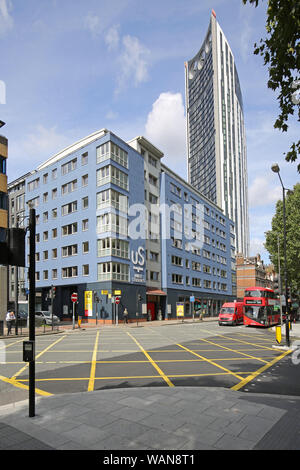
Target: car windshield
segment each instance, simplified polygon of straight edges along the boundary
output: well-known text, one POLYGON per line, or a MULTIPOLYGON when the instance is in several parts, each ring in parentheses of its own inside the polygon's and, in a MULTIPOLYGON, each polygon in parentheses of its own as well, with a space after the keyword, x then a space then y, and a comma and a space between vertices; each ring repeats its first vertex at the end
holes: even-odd
POLYGON ((49 312, 43 312, 43 315, 49 317, 47 316, 51 316, 51 313, 49 312))
POLYGON ((221 308, 221 312, 219 313, 224 314, 230 314, 234 313, 234 307, 223 307, 225 308, 221 308))

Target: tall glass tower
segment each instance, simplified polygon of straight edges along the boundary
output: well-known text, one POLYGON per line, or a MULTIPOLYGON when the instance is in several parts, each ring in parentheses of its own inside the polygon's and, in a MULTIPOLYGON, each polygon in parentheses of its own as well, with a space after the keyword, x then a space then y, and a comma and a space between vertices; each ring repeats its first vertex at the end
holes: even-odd
POLYGON ((245 133, 242 97, 239 80, 232 52, 225 36, 216 19, 216 13, 212 11, 209 27, 203 43, 197 54, 185 64, 188 165, 188 181, 203 194, 221 207, 226 215, 234 221, 236 234, 236 251, 249 256, 248 188, 246 142, 245 133))

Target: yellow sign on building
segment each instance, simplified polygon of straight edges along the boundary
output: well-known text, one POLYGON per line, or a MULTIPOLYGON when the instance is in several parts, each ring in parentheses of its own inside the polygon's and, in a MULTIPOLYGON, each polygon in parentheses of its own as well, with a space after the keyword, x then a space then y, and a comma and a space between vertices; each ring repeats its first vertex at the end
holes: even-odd
POLYGON ((184 303, 178 303, 180 302, 176 303, 176 316, 179 317, 184 317, 184 303))
POLYGON ((84 306, 85 316, 91 317, 93 313, 93 291, 85 291, 84 296, 84 302, 85 308, 84 306))

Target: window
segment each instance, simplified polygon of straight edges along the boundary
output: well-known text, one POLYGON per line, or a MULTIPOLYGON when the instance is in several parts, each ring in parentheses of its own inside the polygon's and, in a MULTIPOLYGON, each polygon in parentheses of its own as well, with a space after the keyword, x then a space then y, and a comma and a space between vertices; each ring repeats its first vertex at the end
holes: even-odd
POLYGON ((43 241, 48 241, 48 231, 44 231, 43 234, 43 241))
POLYGON ((108 189, 97 194, 97 209, 101 209, 110 207, 114 207, 114 208, 122 211, 127 213, 128 203, 128 197, 112 189, 108 189))
POLYGON ((77 201, 74 201, 72 202, 62 206, 62 216, 64 216, 74 212, 77 211, 77 201))
POLYGON ((58 168, 52 170, 52 179, 56 179, 57 177, 57 169, 58 168))
POLYGON ((157 168, 157 161, 153 156, 149 154, 148 156, 148 160, 149 164, 156 168, 157 168))
POLYGON ((157 183, 158 179, 151 174, 149 174, 149 183, 153 185, 153 186, 157 186, 157 183))
POLYGON ((57 188, 54 188, 52 191, 52 198, 53 200, 57 198, 57 188))
POLYGON ((86 219, 82 221, 82 231, 87 231, 88 229, 89 220, 87 219, 86 219))
POLYGON ((100 186, 110 182, 128 191, 128 175, 123 172, 117 168, 111 165, 108 165, 104 167, 97 170, 97 186, 100 186))
POLYGON ((47 223, 48 221, 48 212, 44 212, 43 215, 43 223, 47 223))
POLYGON ((53 248, 55 249, 52 249, 52 259, 56 259, 57 257, 57 248, 53 248))
POLYGON ((192 286, 195 287, 201 287, 201 280, 198 278, 194 278, 193 276, 192 281, 192 286))
POLYGON ((175 284, 183 284, 183 276, 178 274, 172 274, 172 283, 175 284))
POLYGON ((48 260, 48 251, 46 250, 47 251, 43 251, 43 260, 48 260))
POLYGON ((154 271, 150 271, 150 280, 154 281, 158 281, 159 279, 159 272, 154 271))
POLYGON ((48 270, 44 270, 43 273, 43 278, 44 280, 48 280, 48 270))
POLYGON ((70 235, 72 234, 77 233, 78 229, 78 224, 76 223, 78 222, 63 226, 62 227, 62 236, 70 235))
POLYGON ((172 255, 172 264, 177 266, 181 266, 183 265, 182 260, 182 258, 177 256, 172 255))
POLYGON ((88 196, 87 196, 83 198, 82 199, 82 209, 84 209, 88 208, 88 196))
POLYGON ((85 254, 89 252, 89 242, 87 241, 83 242, 82 243, 82 250, 83 254, 85 254))
POLYGON ((72 266, 74 267, 70 267, 62 268, 62 278, 68 278, 77 277, 78 275, 78 267, 76 266, 72 266))
POLYGON ((129 244, 127 241, 118 239, 105 238, 105 239, 98 240, 97 249, 97 257, 111 256, 115 256, 126 259, 129 259, 129 244))
POLYGON ((43 184, 47 184, 48 180, 48 173, 47 173, 43 175, 43 184))
POLYGON ((83 177, 82 175, 82 185, 83 187, 88 185, 88 175, 84 175, 83 177))
POLYGON ((110 158, 118 163, 122 166, 126 168, 128 168, 128 156, 127 152, 112 142, 106 142, 97 148, 97 155, 96 160, 97 164, 110 158))
POLYGON ((73 256, 78 254, 78 245, 76 244, 72 245, 62 247, 62 257, 66 257, 73 256))
POLYGON ((34 180, 30 182, 29 182, 27 187, 28 189, 28 191, 32 191, 38 188, 39 186, 39 180, 40 182, 39 178, 38 178, 34 180))
POLYGON ((64 175, 76 169, 77 165, 77 158, 74 159, 66 163, 61 166, 61 174, 64 175))
POLYGON ((153 204, 157 204, 158 202, 158 197, 149 192, 149 202, 153 204))
POLYGON ((99 263, 98 266, 98 280, 100 281, 111 280, 115 280, 129 282, 129 265, 120 263, 112 262, 108 262, 106 263, 99 263))
POLYGON ((122 217, 119 215, 110 213, 106 213, 101 215, 97 217, 97 233, 114 232, 118 234, 126 235, 127 237, 128 233, 128 222, 126 218, 122 217))
POLYGON ((64 195, 70 193, 76 190, 77 188, 77 179, 63 185, 62 186, 61 191, 63 196, 64 195))
POLYGON ((55 229, 52 229, 52 237, 53 239, 57 238, 57 228, 53 228, 55 229))
POLYGON ((58 275, 57 277, 57 269, 52 269, 52 279, 57 279, 58 275))
POLYGON ((47 192, 43 194, 43 203, 47 203, 48 201, 48 192, 47 192))
POLYGON ((82 165, 86 165, 88 162, 88 152, 84 152, 86 153, 82 154, 81 159, 81 163, 82 165))
POLYGON ((52 209, 52 218, 57 218, 57 208, 53 208, 55 209, 52 209))
POLYGON ((83 276, 88 276, 89 274, 89 265, 83 265, 82 268, 82 272, 83 276))

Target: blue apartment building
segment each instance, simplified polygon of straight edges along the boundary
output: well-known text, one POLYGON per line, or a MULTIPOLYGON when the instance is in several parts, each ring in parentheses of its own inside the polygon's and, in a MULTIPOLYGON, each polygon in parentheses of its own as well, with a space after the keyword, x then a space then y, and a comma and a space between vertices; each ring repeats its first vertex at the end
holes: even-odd
POLYGON ((125 142, 106 128, 84 138, 58 153, 42 164, 26 178, 25 206, 36 208, 36 289, 39 294, 38 307, 49 311, 51 303, 50 290, 53 285, 56 291, 53 306, 53 312, 62 319, 70 318, 72 314, 71 294, 75 292, 79 295, 75 313, 88 321, 115 322, 122 319, 122 313, 127 307, 130 320, 146 319, 150 310, 153 318, 176 318, 177 303, 183 303, 186 317, 192 314, 191 296, 195 297, 196 304, 209 315, 217 314, 222 302, 235 298, 234 229, 232 221, 225 216, 222 210, 155 158, 154 147, 145 138, 138 138, 148 151, 125 142), (153 233, 151 226, 154 222, 156 234, 156 253, 150 252, 147 237, 153 233), (145 190, 147 177, 159 192, 159 199, 145 190), (159 216, 149 213, 144 201, 149 197, 159 216), (159 276, 155 277, 146 267, 157 264, 160 270, 159 276), (150 174, 147 169, 155 167, 157 178, 150 174), (117 307, 114 301, 117 295, 120 302, 117 307))

